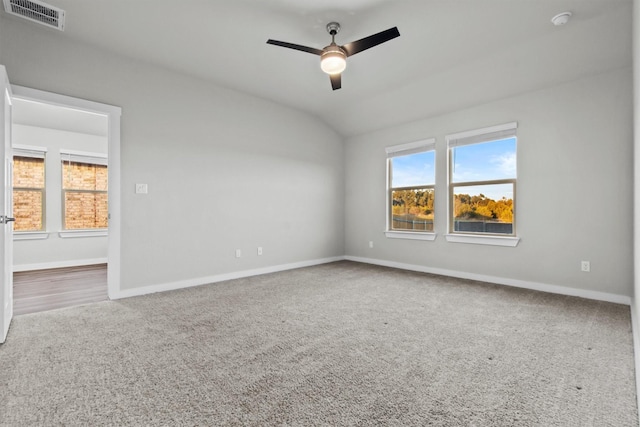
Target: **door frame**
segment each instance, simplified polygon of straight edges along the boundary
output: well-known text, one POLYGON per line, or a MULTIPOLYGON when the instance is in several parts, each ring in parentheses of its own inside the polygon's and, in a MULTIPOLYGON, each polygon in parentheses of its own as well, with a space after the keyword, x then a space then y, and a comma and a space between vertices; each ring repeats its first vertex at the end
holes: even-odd
POLYGON ((121 276, 120 250, 121 246, 121 189, 120 156, 120 122, 122 109, 119 107, 39 90, 11 84, 13 98, 37 102, 106 115, 108 119, 108 204, 109 208, 107 269, 108 295, 109 299, 116 299, 120 292, 121 276))
POLYGON ((12 223, 7 224, 7 220, 13 216, 12 209, 12 151, 11 147, 12 135, 12 90, 5 67, 0 64, 0 73, 2 97, 0 132, 1 144, 1 163, 0 169, 2 196, 0 200, 2 212, 0 248, 0 268, 1 272, 0 283, 2 284, 0 292, 0 344, 5 343, 8 335, 13 315, 13 231, 12 223))

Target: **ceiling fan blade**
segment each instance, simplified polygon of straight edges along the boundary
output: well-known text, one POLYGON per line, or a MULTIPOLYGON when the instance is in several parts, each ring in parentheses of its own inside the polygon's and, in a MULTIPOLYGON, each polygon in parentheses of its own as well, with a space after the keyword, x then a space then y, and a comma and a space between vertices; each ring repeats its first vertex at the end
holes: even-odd
POLYGON ((330 75, 330 78, 333 91, 341 88, 341 74, 333 74, 335 75, 330 75))
POLYGON ((323 51, 319 49, 314 48, 285 42, 269 39, 266 44, 270 44, 283 47, 301 51, 317 55, 322 55, 323 51))
POLYGON ((368 49, 400 36, 400 34, 396 26, 394 27, 378 33, 353 42, 345 44, 342 48, 346 51, 347 56, 350 56, 368 49))

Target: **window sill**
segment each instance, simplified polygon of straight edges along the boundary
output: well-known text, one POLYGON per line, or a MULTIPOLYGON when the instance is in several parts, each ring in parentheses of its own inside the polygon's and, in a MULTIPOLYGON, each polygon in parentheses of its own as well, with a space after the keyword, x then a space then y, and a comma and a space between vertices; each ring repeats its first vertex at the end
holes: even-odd
POLYGON ((73 238, 94 237, 104 237, 108 236, 108 229, 98 229, 96 230, 67 230, 58 232, 59 237, 64 238, 73 238))
POLYGON ((430 232, 414 232, 392 231, 385 231, 386 238, 417 240, 431 241, 435 240, 437 234, 430 232))
POLYGON ((447 242, 458 243, 464 243, 497 246, 516 247, 519 242, 520 238, 516 237, 493 236, 462 234, 446 234, 445 238, 447 242))
POLYGON ((49 238, 49 233, 45 231, 28 232, 27 231, 23 232, 14 232, 13 237, 13 241, 32 240, 43 240, 49 238))

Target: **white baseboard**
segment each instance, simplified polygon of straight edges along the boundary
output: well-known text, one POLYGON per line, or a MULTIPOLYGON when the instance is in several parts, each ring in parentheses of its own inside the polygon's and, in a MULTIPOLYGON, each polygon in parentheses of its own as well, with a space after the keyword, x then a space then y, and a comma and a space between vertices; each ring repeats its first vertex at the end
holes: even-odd
POLYGON ((327 258, 312 260, 248 270, 228 273, 179 281, 141 287, 130 289, 120 290, 110 297, 112 299, 118 299, 160 292, 180 289, 208 284, 224 281, 243 278, 265 274, 289 270, 334 262, 344 260, 344 256, 327 258))
POLYGON ((39 270, 61 268, 81 266, 100 264, 105 264, 108 262, 108 258, 103 258, 87 259, 77 260, 63 261, 44 263, 31 264, 13 265, 13 271, 16 272, 30 271, 39 270))
POLYGON ((635 296, 631 301, 631 305, 630 310, 631 314, 632 334, 634 354, 635 367, 636 377, 636 394, 638 409, 638 413, 640 413, 640 326, 638 323, 638 307, 636 303, 635 296))
POLYGON ((121 290, 110 295, 110 299, 119 299, 159 292, 181 289, 195 286, 248 277, 306 267, 344 260, 408 270, 479 281, 551 293, 627 305, 631 306, 631 297, 623 295, 587 290, 500 277, 423 266, 376 259, 348 256, 340 256, 327 258, 312 260, 248 270, 190 279, 121 290))
POLYGON ((407 270, 460 278, 480 281, 509 286, 551 293, 584 298, 627 305, 631 305, 631 297, 627 296, 596 291, 585 290, 554 285, 519 280, 457 271, 395 262, 384 260, 347 256, 343 259, 359 262, 407 270))

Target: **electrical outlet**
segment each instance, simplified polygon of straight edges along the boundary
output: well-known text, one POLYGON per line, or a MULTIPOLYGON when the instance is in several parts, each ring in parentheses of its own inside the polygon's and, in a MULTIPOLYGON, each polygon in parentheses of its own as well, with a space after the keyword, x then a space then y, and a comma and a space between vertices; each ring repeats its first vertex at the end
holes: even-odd
POLYGON ((581 271, 584 272, 590 272, 590 261, 581 261, 581 271))
POLYGON ((241 249, 237 249, 236 248, 235 253, 236 258, 240 258, 242 256, 241 249))
POLYGON ((373 248, 373 241, 369 241, 369 248, 373 248))
POLYGON ((257 250, 257 255, 260 256, 263 254, 263 250, 262 247, 258 247, 257 250))

